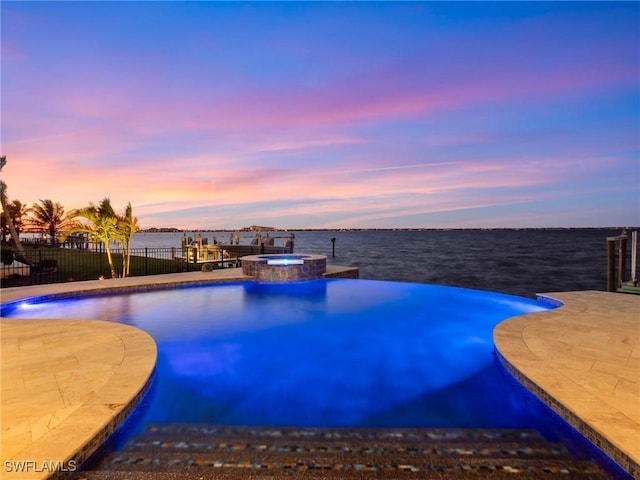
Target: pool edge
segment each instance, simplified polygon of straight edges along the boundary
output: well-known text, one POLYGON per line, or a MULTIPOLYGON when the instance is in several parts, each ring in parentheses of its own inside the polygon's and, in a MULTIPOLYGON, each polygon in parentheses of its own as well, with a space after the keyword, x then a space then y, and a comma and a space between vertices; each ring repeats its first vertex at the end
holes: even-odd
POLYGON ((623 469, 635 478, 640 478, 640 424, 631 409, 638 404, 637 383, 626 392, 621 390, 615 393, 616 376, 640 378, 640 369, 637 360, 624 362, 620 350, 629 349, 629 358, 639 354, 640 338, 637 312, 640 312, 640 298, 622 294, 593 291, 548 293, 543 296, 560 301, 562 305, 552 310, 521 315, 501 322, 494 330, 494 342, 498 359, 512 376, 623 469), (632 399, 628 410, 620 407, 628 398, 632 399), (607 334, 611 339, 603 345, 602 340, 607 334), (617 366, 611 359, 620 359, 617 366))
POLYGON ((157 346, 152 337, 142 330, 126 325, 96 320, 18 320, 3 318, 0 322, 2 330, 2 425, 3 429, 2 448, 3 479, 59 479, 67 477, 96 451, 136 408, 148 390, 154 375, 157 358, 157 346), (90 375, 92 381, 80 388, 78 379, 83 379, 90 375), (53 362, 65 365, 63 370, 50 368, 53 362), (25 384, 24 388, 15 376, 18 371, 25 384))

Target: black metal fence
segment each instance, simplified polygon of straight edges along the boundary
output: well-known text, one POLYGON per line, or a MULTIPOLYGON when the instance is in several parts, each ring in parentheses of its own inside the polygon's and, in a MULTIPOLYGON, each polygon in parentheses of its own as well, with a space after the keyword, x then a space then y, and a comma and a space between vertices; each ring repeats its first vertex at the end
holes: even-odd
MULTIPOLYGON (((2 270, 1 287, 8 287, 111 278, 112 276, 107 254, 103 246, 90 244, 62 245, 40 244, 25 245, 26 252, 24 256, 3 248, 1 266, 2 270)), ((161 248, 146 247, 131 249, 129 271, 127 276, 137 276, 183 272, 201 270, 205 262, 214 268, 221 268, 231 265, 231 262, 211 261, 179 247, 161 248)), ((112 263, 117 277, 123 277, 123 253, 121 249, 111 249, 112 263)))

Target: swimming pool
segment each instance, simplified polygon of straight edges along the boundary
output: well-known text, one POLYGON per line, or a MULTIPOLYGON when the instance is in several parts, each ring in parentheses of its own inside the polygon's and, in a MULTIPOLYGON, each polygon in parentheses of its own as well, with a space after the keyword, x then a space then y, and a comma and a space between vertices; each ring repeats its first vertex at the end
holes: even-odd
POLYGON ((378 427, 539 427, 540 417, 499 364, 494 354, 492 332, 495 325, 508 317, 553 308, 535 300, 496 293, 432 285, 366 280, 333 279, 277 284, 254 282, 185 287, 156 291, 18 303, 4 307, 3 316, 30 318, 80 318, 109 320, 133 325, 148 332, 159 345, 156 377, 141 422, 198 422, 243 425, 378 427))

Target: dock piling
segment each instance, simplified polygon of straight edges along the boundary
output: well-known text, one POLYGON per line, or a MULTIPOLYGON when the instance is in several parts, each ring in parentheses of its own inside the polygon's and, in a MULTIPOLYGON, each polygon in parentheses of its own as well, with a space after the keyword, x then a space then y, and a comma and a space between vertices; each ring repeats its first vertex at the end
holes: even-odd
POLYGON ((627 246, 627 242, 628 236, 626 230, 623 230, 621 235, 618 237, 619 241, 618 248, 618 269, 617 288, 621 287, 624 282, 626 282, 626 268, 627 246))
POLYGON ((615 262, 616 258, 616 252, 615 247, 617 237, 607 237, 607 292, 614 292, 617 290, 616 281, 616 266, 615 262))
POLYGON ((637 269, 637 258, 638 236, 638 232, 633 230, 631 238, 631 249, 632 247, 631 256, 631 279, 633 286, 638 286, 637 269))
POLYGON ((607 237, 607 291, 611 292, 626 291, 637 287, 637 274, 636 270, 637 264, 637 231, 631 232, 631 272, 629 277, 627 277, 627 247, 629 236, 626 230, 623 230, 620 235, 612 237, 607 237), (618 247, 616 252, 616 242, 618 242, 618 247))

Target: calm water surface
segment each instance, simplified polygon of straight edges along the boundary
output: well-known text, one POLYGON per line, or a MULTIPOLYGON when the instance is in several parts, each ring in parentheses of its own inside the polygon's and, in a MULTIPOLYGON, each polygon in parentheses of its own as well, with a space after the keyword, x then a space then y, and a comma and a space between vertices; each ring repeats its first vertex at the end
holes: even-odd
MULTIPOLYGON (((620 235, 620 229, 574 229, 570 230, 464 230, 442 231, 349 231, 295 232, 295 252, 327 255, 330 264, 360 267, 360 278, 437 284, 495 291, 531 297, 540 292, 583 290, 606 290, 607 277, 606 237, 620 235), (335 238, 335 258, 333 258, 331 238, 335 238)), ((134 247, 155 246, 179 246, 183 233, 138 233, 134 239, 134 247)), ((229 241, 229 232, 206 232, 210 240, 214 234, 219 242, 229 241)), ((243 237, 243 243, 248 243, 253 235, 247 232, 243 237)), ((289 232, 275 232, 272 236, 288 236, 289 232)), ((282 245, 283 238, 276 241, 282 245)))

